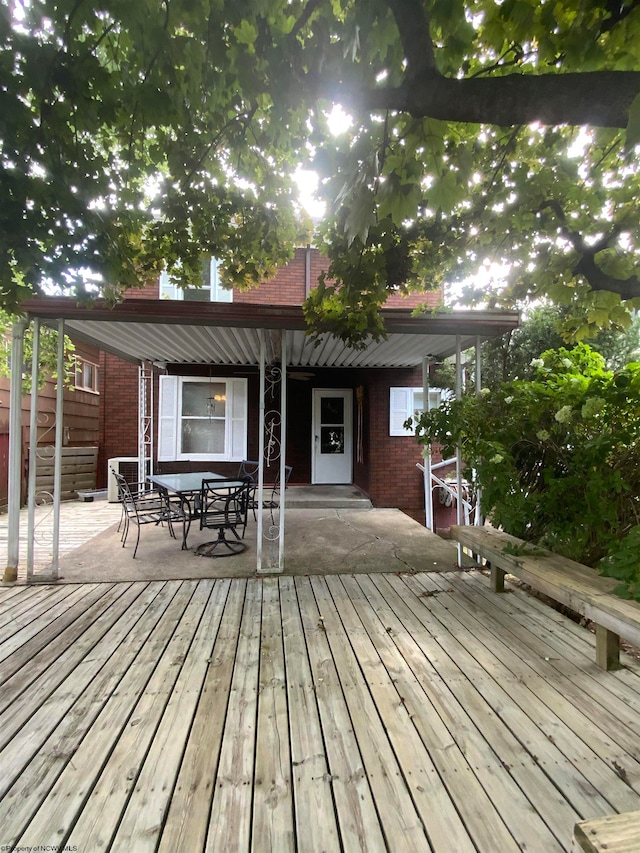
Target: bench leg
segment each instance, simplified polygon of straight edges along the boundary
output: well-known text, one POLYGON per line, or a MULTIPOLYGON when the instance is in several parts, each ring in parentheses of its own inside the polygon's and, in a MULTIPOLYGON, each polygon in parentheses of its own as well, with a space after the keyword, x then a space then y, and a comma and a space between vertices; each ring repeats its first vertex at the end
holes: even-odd
POLYGON ((504 581, 506 573, 505 571, 492 564, 489 564, 491 569, 491 590, 498 593, 504 592, 504 581))
POLYGON ((620 649, 620 639, 618 635, 600 625, 596 624, 596 661, 597 665, 606 670, 616 669, 620 667, 620 661, 619 657, 620 649))

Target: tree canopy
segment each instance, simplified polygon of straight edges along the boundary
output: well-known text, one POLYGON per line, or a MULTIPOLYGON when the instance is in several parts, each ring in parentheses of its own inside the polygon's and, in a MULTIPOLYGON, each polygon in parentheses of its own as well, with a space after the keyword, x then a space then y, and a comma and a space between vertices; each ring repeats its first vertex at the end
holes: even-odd
POLYGON ((640 297, 637 142, 640 138, 640 0, 207 0, 21 0, 0 0, 0 304, 10 309, 49 282, 82 292, 89 271, 100 276, 107 296, 156 275, 164 262, 181 285, 198 281, 202 254, 217 256, 227 283, 243 288, 268 277, 306 236, 292 181, 294 167, 304 160, 317 170, 329 207, 321 234, 332 268, 305 306, 314 327, 331 329, 356 343, 381 332, 377 310, 391 290, 439 288, 443 281, 466 280, 487 259, 504 265, 507 299, 544 294, 567 307, 577 337, 610 322, 623 327, 640 297), (352 116, 349 130, 334 136, 326 118, 335 103, 352 116))

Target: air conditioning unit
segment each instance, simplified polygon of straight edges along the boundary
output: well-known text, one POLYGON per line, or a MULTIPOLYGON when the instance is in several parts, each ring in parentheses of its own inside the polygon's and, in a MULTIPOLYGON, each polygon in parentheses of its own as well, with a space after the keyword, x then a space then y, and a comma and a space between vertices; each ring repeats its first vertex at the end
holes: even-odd
POLYGON ((116 457, 108 460, 107 483, 107 498, 108 502, 118 502, 118 493, 117 482, 112 471, 124 476, 128 483, 136 483, 138 480, 138 457, 116 457))

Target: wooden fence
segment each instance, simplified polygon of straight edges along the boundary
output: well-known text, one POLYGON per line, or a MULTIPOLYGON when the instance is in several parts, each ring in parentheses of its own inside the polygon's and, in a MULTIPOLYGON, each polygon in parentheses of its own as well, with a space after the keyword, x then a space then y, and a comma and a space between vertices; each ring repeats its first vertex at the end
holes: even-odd
MULTIPOLYGON (((92 446, 83 447, 62 447, 61 497, 63 500, 77 497, 77 491, 92 489, 96 487, 98 447, 92 446)), ((36 494, 41 498, 47 494, 53 496, 54 478, 54 446, 40 446, 37 451, 36 480, 36 494)))

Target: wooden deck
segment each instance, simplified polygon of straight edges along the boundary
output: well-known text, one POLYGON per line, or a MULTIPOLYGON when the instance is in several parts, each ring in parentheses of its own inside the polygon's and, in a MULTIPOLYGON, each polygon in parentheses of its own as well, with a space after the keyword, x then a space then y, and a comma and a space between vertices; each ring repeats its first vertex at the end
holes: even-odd
POLYGON ((495 597, 482 574, 471 572, 440 575, 375 575, 122 583, 0 588, 0 848, 178 853, 205 851, 393 851, 449 853, 570 850, 575 821, 640 808, 640 670, 632 660, 618 673, 602 673, 593 662, 593 635, 519 591, 495 597))

